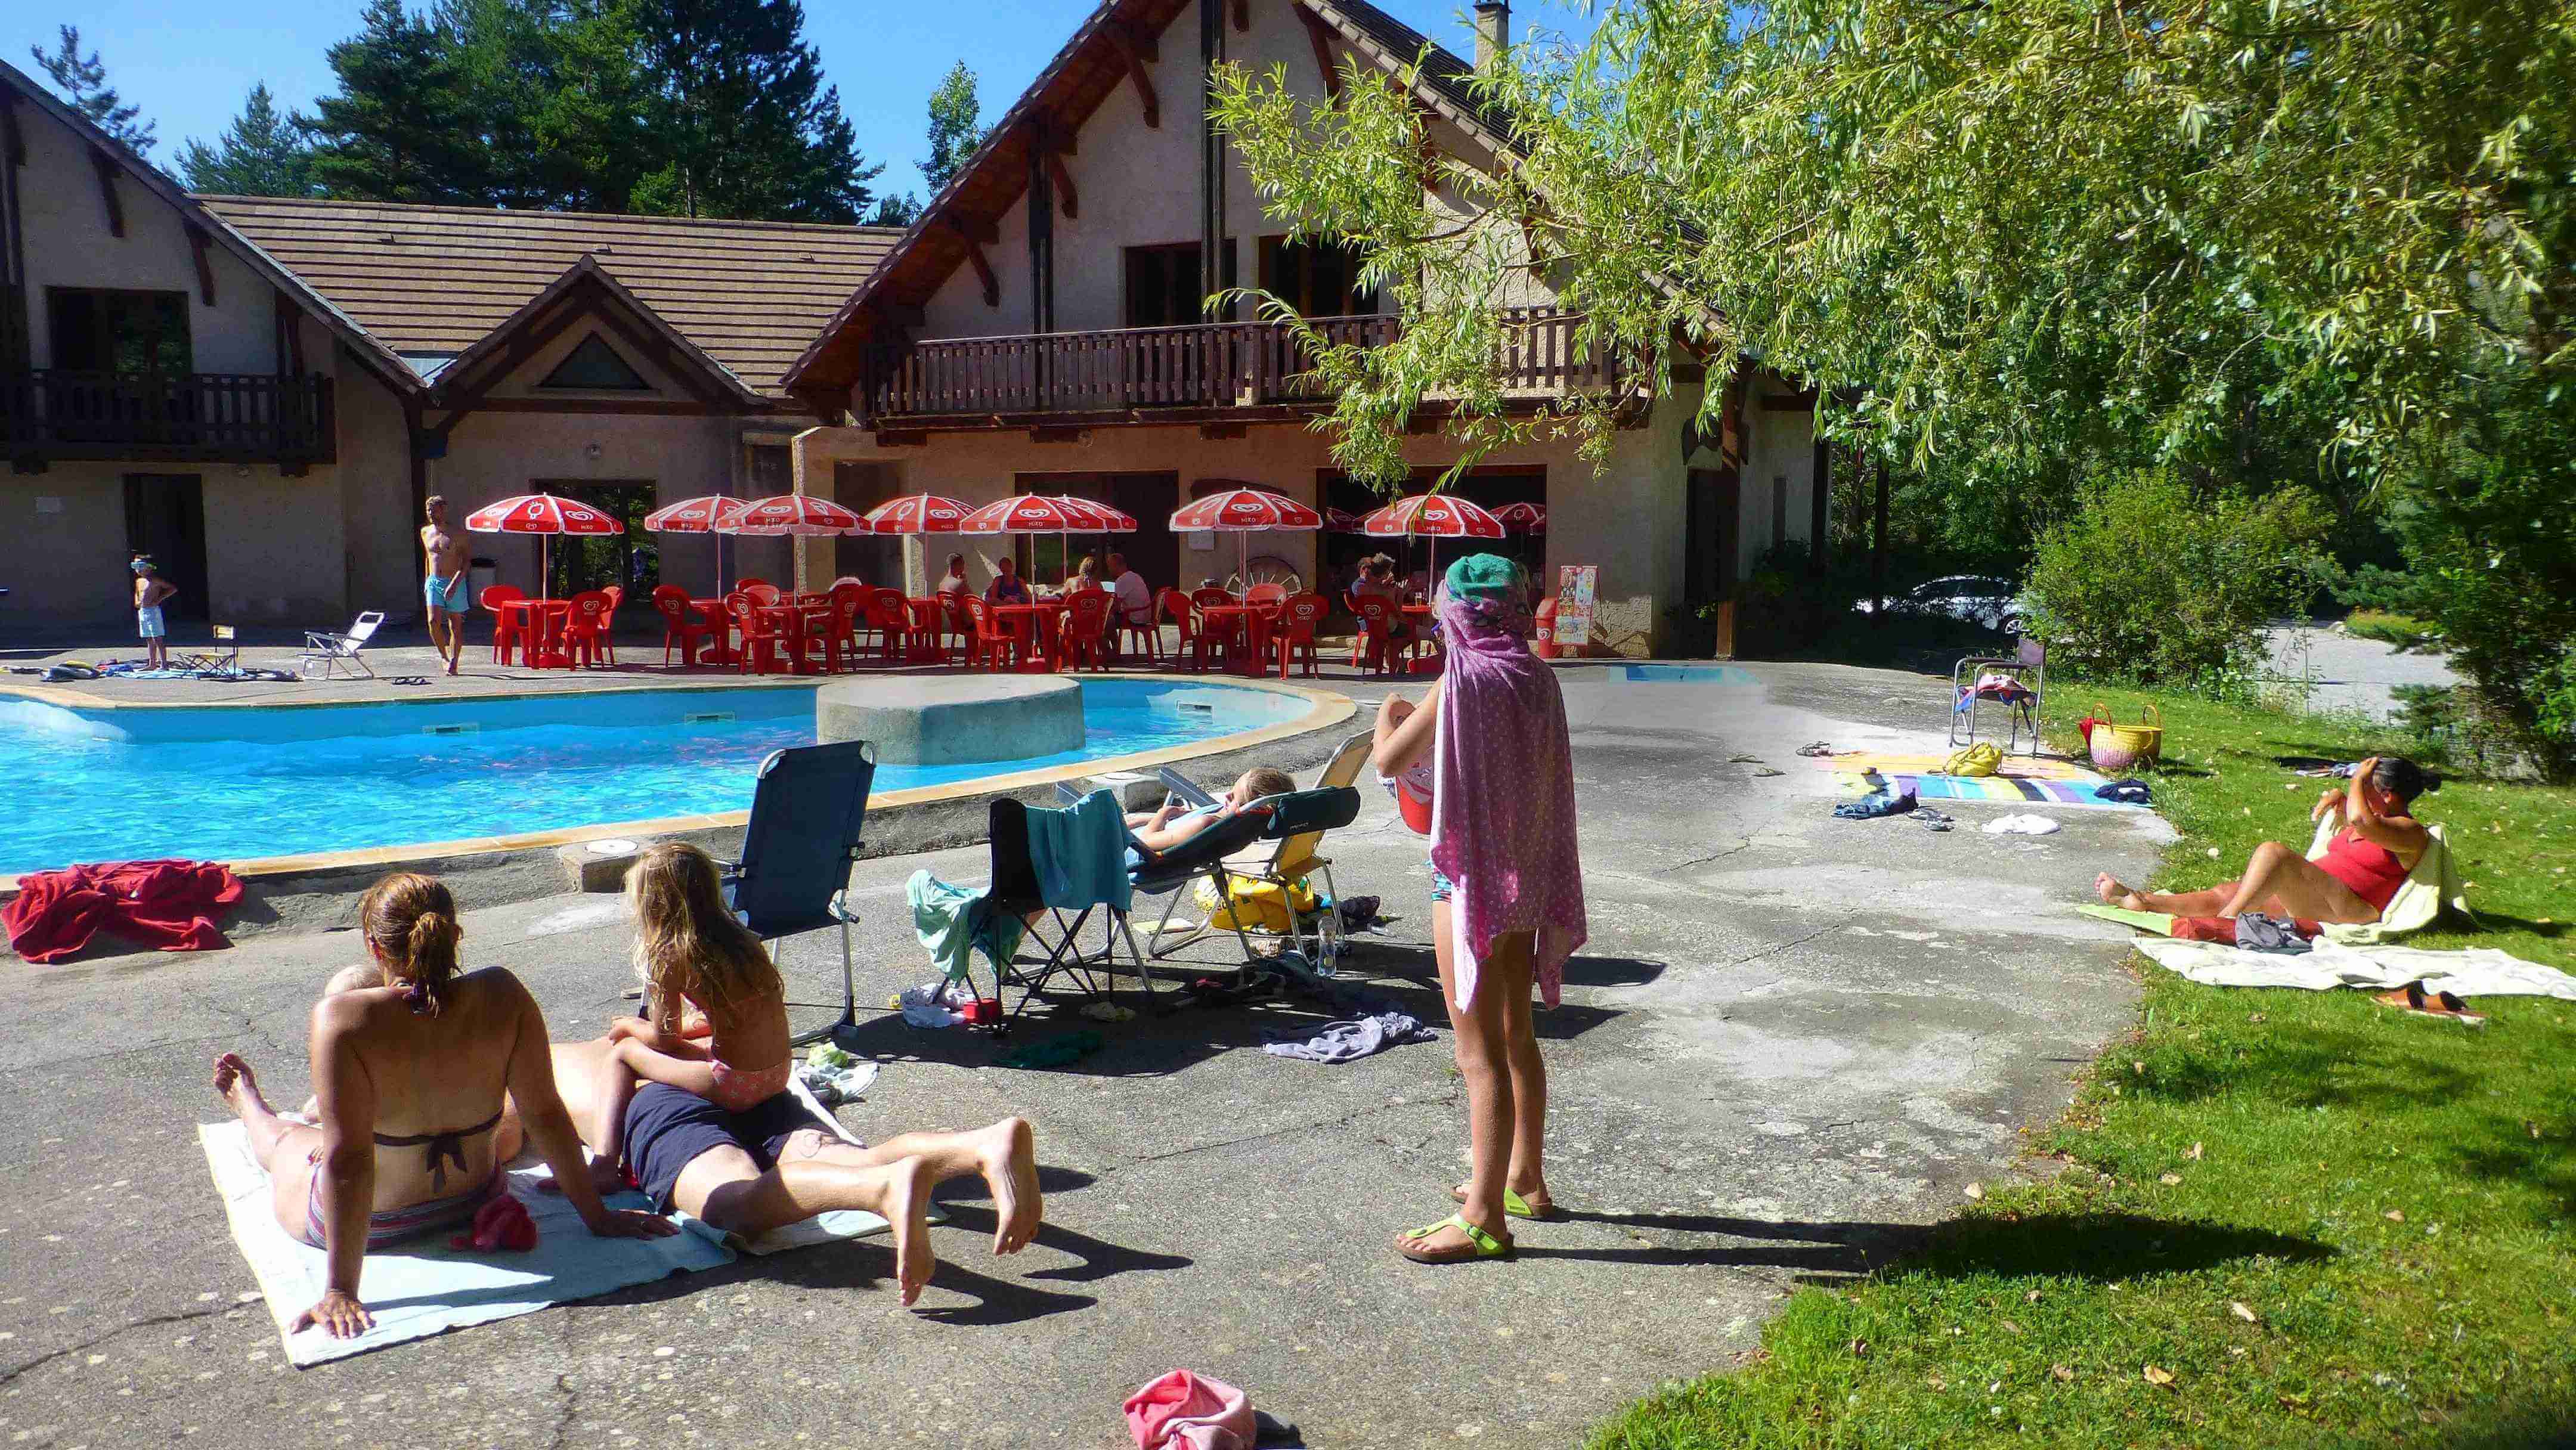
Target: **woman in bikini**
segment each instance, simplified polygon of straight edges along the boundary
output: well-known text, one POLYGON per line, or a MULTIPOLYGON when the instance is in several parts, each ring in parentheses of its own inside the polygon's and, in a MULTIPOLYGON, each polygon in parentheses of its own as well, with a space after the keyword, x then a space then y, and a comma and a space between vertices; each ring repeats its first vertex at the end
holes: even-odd
POLYGON ((2127 909, 2193 917, 2231 918, 2250 912, 2323 923, 2352 924, 2377 922, 2431 841, 2427 829, 2410 815, 2412 800, 2437 785, 2420 766, 2407 759, 2373 757, 2357 765, 2347 789, 2325 791, 2311 811, 2312 822, 2339 815, 2343 823, 2324 855, 2314 861, 2282 843, 2266 841, 2255 849, 2242 876, 2209 889, 2182 893, 2135 892, 2105 872, 2096 879, 2102 901, 2127 909))
POLYGON ((373 1324, 358 1294, 364 1257, 371 1250, 472 1218, 483 1204, 508 1189, 495 1138, 507 1097, 592 1233, 612 1237, 660 1236, 675 1229, 658 1215, 605 1209, 584 1170, 581 1142, 555 1088, 546 1024, 528 990, 504 968, 457 975, 458 924, 451 893, 432 877, 403 873, 380 880, 361 901, 360 923, 378 982, 325 994, 313 1011, 309 1038, 318 1125, 282 1117, 263 1099, 249 1064, 228 1052, 215 1059, 214 1087, 247 1127, 251 1147, 272 1179, 274 1212, 288 1234, 329 1254, 328 1288, 293 1326, 320 1325, 335 1337, 354 1337, 373 1324))
POLYGON ((599 1153, 597 1172, 612 1173, 621 1157, 627 1108, 641 1081, 658 1082, 701 1097, 732 1113, 747 1112, 786 1090, 794 1066, 782 979, 758 939, 725 905, 718 867, 705 850, 675 841, 655 847, 640 856, 627 877, 627 898, 637 926, 633 957, 645 987, 648 1018, 616 1018, 608 1032, 609 1049, 599 1060, 589 1140, 599 1153))

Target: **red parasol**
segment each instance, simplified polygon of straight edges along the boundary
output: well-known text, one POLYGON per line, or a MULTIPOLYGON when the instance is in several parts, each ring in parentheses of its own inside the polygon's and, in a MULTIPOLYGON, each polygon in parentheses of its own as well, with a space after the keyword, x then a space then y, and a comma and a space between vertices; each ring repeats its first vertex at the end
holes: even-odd
POLYGON ((1363 517, 1338 508, 1328 507, 1324 511, 1326 531, 1344 534, 1356 534, 1362 531, 1363 517))
POLYGON ((1507 531, 1496 515, 1460 497, 1444 494, 1408 496, 1372 512, 1363 522, 1362 533, 1374 537, 1422 537, 1431 540, 1430 560, 1433 583, 1437 584, 1437 541, 1442 538, 1502 539, 1507 531))
MULTIPOLYGON (((469 532, 591 536, 623 534, 625 525, 609 514, 579 501, 549 494, 508 497, 471 513, 464 524, 469 532)), ((540 598, 545 598, 550 587, 550 538, 541 537, 540 598)))
MULTIPOLYGON (((717 534, 738 519, 747 501, 727 496, 699 496, 667 505, 647 515, 641 524, 645 530, 660 533, 717 534)), ((717 544, 717 596, 724 595, 724 549, 720 538, 717 544)))
POLYGON ((1251 532, 1312 532, 1324 527, 1324 517, 1311 507, 1275 493, 1243 486, 1203 497, 1172 513, 1168 526, 1175 532, 1217 531, 1238 533, 1239 576, 1248 585, 1248 542, 1244 537, 1251 532))
POLYGON ((860 517, 854 511, 828 500, 804 494, 785 494, 749 501, 730 524, 718 526, 716 532, 761 537, 788 536, 825 536, 862 531, 860 517))
MULTIPOLYGON (((946 534, 958 532, 969 511, 968 505, 952 498, 924 493, 895 498, 874 508, 861 520, 861 529, 853 531, 886 536, 924 536, 935 533, 946 534)), ((927 573, 927 544, 924 548, 925 577, 927 573)))
POLYGON ((1512 531, 1535 536, 1547 533, 1548 516, 1546 506, 1524 502, 1514 502, 1493 511, 1495 518, 1512 531))

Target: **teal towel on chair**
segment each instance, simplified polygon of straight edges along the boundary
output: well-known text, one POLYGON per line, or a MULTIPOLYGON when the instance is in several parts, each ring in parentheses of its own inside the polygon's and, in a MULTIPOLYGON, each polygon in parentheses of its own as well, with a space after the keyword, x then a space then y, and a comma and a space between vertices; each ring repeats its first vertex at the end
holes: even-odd
POLYGON ((1064 810, 1032 807, 1026 810, 1032 861, 1042 898, 1048 906, 1075 910, 1101 903, 1123 912, 1132 906, 1132 886, 1125 863, 1129 838, 1124 813, 1114 792, 1099 788, 1064 810))
POLYGON ((973 951, 981 949, 996 966, 1013 959, 1025 930, 1022 922, 1013 915, 988 911, 984 891, 950 885, 921 868, 908 879, 906 893, 919 940, 948 980, 967 980, 973 951))

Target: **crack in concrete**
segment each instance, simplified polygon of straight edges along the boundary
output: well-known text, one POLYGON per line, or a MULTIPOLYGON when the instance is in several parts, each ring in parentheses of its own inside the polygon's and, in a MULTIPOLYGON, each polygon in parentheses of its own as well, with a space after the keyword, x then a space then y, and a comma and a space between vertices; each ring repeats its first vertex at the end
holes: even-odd
POLYGON ((78 1354, 137 1329, 194 1321, 229 1313, 235 1306, 226 1305, 136 1320, 106 1331, 89 1339, 46 1354, 0 1374, 0 1385, 8 1384, 40 1367, 70 1355, 78 1354))
POLYGON ((1251 1143, 1286 1137, 1307 1132, 1345 1127, 1363 1117, 1392 1108, 1415 1106, 1414 1099, 1401 1102, 1383 1102, 1359 1108, 1341 1116, 1169 1151, 1164 1153, 1138 1156, 1122 1167, 1145 1165, 1251 1143))
POLYGON ((1754 844, 1753 838, 1748 836, 1741 839, 1736 846, 1710 855, 1691 859, 1652 873, 1658 876, 1667 876, 1695 867, 1713 863, 1748 849, 1754 844))
POLYGON ((1723 963, 1727 967, 1740 966, 1788 951, 1823 936, 1840 930, 1859 918, 1862 913, 1854 912, 1816 930, 1790 940, 1723 963))

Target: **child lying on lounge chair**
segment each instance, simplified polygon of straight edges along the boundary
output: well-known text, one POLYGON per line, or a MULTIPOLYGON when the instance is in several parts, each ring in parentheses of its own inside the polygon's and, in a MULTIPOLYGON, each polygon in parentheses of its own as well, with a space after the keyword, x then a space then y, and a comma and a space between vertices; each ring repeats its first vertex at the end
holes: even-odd
POLYGON ((1169 800, 1157 811, 1130 813, 1125 819, 1134 844, 1150 854, 1168 851, 1199 834, 1212 824, 1233 815, 1256 800, 1296 790, 1295 782, 1284 770, 1258 766, 1239 777, 1223 801, 1214 806, 1190 809, 1177 800, 1169 800))

